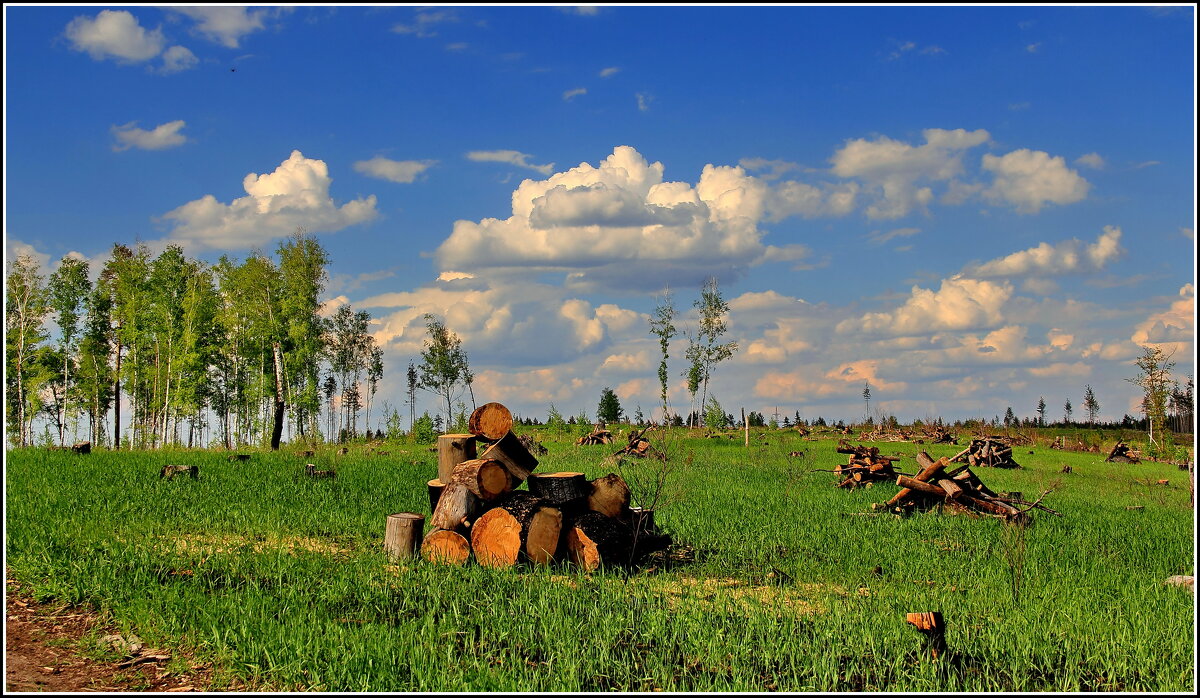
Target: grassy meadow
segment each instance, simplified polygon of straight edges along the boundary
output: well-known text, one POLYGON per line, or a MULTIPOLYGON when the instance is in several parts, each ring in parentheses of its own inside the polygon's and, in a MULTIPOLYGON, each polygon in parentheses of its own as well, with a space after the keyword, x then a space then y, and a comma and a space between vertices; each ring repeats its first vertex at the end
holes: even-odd
MULTIPOLYGON (((436 455, 426 445, 386 444, 387 457, 353 445, 348 455, 255 452, 248 462, 230 462, 222 451, 75 454, 31 448, 6 453, 6 574, 40 597, 92 607, 151 646, 187 649, 218 666, 216 690, 234 677, 264 689, 340 691, 1190 691, 1195 688, 1194 593, 1162 583, 1171 575, 1194 574, 1194 511, 1188 504, 1187 473, 1168 463, 1106 464, 1103 455, 1024 446, 1013 450, 1023 470, 974 469, 989 488, 1037 497, 1064 516, 1034 511, 1035 524, 1020 529, 992 519, 934 513, 860 516, 898 491, 894 483, 853 491, 837 489, 830 469, 847 458, 835 452, 836 439, 808 440, 793 431, 753 432, 748 449, 740 439, 687 437, 682 429, 650 436, 671 454, 664 473, 656 460, 616 465, 606 458, 621 445, 576 447, 572 436, 539 434, 549 449, 537 471, 619 472, 644 496, 658 475, 666 475, 655 520, 677 542, 672 554, 640 569, 582 573, 567 566, 505 570, 389 562, 381 549, 386 515, 397 511, 428 513, 426 481, 436 476, 436 455), (931 660, 906 612, 942 611, 950 650, 939 660, 931 660), (165 464, 200 465, 200 478, 158 478, 165 464), (304 478, 304 462, 338 471, 334 480, 304 478)), ((903 456, 896 469, 912 474, 918 448, 936 457, 957 454, 970 437, 961 446, 878 443, 883 454, 903 456)))

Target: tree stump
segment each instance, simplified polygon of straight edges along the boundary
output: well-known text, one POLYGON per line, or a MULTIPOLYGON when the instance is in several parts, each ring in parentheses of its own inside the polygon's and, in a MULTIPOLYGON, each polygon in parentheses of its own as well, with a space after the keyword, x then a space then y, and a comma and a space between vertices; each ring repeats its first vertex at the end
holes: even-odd
POLYGON ((234 454, 229 456, 228 460, 231 462, 237 461, 242 462, 250 460, 250 454, 234 454))
POLYGON ((481 457, 486 459, 497 460, 507 469, 514 481, 514 488, 527 479, 538 463, 536 459, 514 433, 509 431, 505 436, 488 447, 481 457))
POLYGON ((459 533, 448 530, 434 530, 425 537, 421 545, 421 557, 427 561, 440 564, 464 565, 470 556, 471 548, 469 541, 459 533))
POLYGON ((494 402, 489 402, 475 409, 470 416, 468 423, 468 430, 474 435, 489 441, 498 441, 511 431, 513 421, 510 411, 502 404, 494 402))
POLYGON ((559 473, 531 474, 528 481, 529 491, 536 496, 555 506, 561 506, 588 496, 591 490, 590 484, 583 473, 569 472, 557 472, 559 473))
POLYGON ((931 656, 935 659, 939 658, 947 649, 945 638, 945 627, 942 612, 930 612, 906 613, 906 620, 909 624, 913 625, 924 635, 926 647, 931 651, 931 656))
POLYGON ((566 556, 575 564, 587 571, 593 571, 604 565, 619 565, 628 562, 632 555, 632 532, 629 527, 617 519, 609 517, 599 512, 588 512, 571 522, 565 537, 566 556))
POLYGON ((549 564, 552 560, 559 543, 563 517, 561 511, 529 493, 518 492, 501 504, 487 512, 476 521, 471 530, 471 542, 478 564, 489 567, 510 567, 523 560, 538 564, 549 564))
POLYGON ((85 455, 90 454, 91 448, 91 441, 82 441, 76 443, 71 446, 71 450, 75 453, 85 455))
POLYGON ((336 472, 332 470, 316 470, 315 465, 310 463, 306 465, 305 473, 308 477, 317 478, 336 478, 336 472))
POLYGON ((183 465, 165 465, 160 472, 160 478, 172 479, 177 474, 188 473, 192 479, 198 479, 199 467, 196 465, 189 466, 183 465))
POLYGON ((384 540, 384 550, 391 560, 410 559, 417 555, 421 545, 425 515, 403 512, 390 514, 386 520, 384 540))
POLYGON ((468 434, 446 434, 438 436, 437 442, 438 464, 438 480, 449 484, 454 468, 461 462, 476 459, 476 444, 474 435, 468 434))

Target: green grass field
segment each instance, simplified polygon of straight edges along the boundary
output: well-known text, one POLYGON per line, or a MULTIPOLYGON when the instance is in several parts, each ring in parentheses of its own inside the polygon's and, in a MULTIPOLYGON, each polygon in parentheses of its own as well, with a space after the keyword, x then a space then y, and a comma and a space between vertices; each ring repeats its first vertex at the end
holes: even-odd
MULTIPOLYGON (((670 473, 656 521, 677 541, 675 559, 631 572, 611 570, 584 575, 566 566, 498 570, 425 564, 391 565, 381 550, 386 515, 397 511, 429 512, 425 482, 436 475, 436 456, 425 446, 388 444, 389 456, 370 456, 364 446, 346 456, 256 453, 248 463, 229 462, 224 453, 199 451, 75 454, 42 450, 9 451, 6 472, 7 574, 41 598, 86 605, 154 646, 186 649, 216 663, 218 683, 234 678, 275 690, 376 691, 1191 691, 1195 688, 1194 593, 1162 583, 1171 575, 1194 573, 1194 511, 1188 504, 1187 473, 1168 463, 1105 464, 1101 455, 1019 446, 1013 453, 1022 470, 975 469, 991 490, 1049 494, 1043 502, 1065 516, 1036 512, 1034 525, 1019 530, 994 519, 939 514, 856 516, 897 492, 894 483, 851 492, 834 488, 835 440, 806 441, 793 431, 753 435, 749 449, 738 439, 686 438, 679 432, 652 437, 670 451, 670 473), (941 610, 947 623, 949 652, 932 661, 905 613, 941 610), (157 477, 164 464, 200 465, 200 479, 157 477), (337 471, 336 480, 311 480, 301 474, 306 460, 337 471)), ((543 437, 549 449, 537 471, 621 472, 631 483, 646 482, 658 466, 652 461, 615 467, 605 460, 620 445, 575 447, 571 437, 543 437)), ((882 453, 903 455, 897 469, 911 473, 918 448, 940 458, 963 447, 881 442, 882 453)))

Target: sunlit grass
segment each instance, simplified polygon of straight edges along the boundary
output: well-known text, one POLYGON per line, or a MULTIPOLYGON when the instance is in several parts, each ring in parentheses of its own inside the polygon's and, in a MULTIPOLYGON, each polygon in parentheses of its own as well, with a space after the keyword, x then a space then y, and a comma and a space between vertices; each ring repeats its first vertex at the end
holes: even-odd
MULTIPOLYGON (((1186 691, 1194 688, 1193 594, 1161 583, 1172 574, 1192 574, 1193 521, 1183 472, 1164 464, 1105 465, 1103 455, 1018 448, 1022 470, 976 469, 993 491, 1052 492, 1043 502, 1065 516, 1040 513, 1026 535, 1019 594, 1015 595, 1002 524, 994 519, 944 515, 854 516, 897 491, 888 483, 853 492, 834 488, 835 441, 810 441, 782 432, 754 438, 748 449, 739 440, 670 437, 672 500, 655 516, 658 524, 695 552, 692 563, 585 575, 569 567, 506 570, 389 562, 381 552, 385 516, 398 511, 428 512, 425 483, 436 471, 436 457, 423 446, 390 447, 393 456, 257 454, 248 462, 230 462, 219 452, 72 455, 32 450, 7 453, 7 573, 39 595, 96 607, 152 644, 186 646, 210 657, 230 675, 274 688, 337 691, 852 691, 1186 691), (944 612, 950 651, 942 661, 930 661, 904 615, 930 609, 944 612), (166 464, 200 465, 200 478, 159 479, 158 471, 166 464), (315 480, 302 476, 306 460, 337 471, 336 479, 315 480)), ((539 471, 573 470, 595 477, 615 470, 611 446, 575 447, 572 438, 548 436, 539 471)), ((922 447, 938 458, 962 447, 882 443, 882 452, 903 454, 899 469, 912 472, 912 456, 922 447)), ((655 468, 650 461, 622 468, 655 468)))

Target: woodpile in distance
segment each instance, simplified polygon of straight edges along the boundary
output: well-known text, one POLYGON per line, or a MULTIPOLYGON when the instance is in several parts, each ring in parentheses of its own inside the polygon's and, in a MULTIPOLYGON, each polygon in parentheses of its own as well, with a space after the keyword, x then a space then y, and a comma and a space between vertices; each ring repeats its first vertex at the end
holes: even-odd
POLYGON ((664 461, 666 457, 662 451, 654 447, 651 443, 645 436, 648 432, 655 428, 654 425, 650 425, 640 430, 632 430, 628 438, 626 446, 613 455, 619 457, 628 455, 639 458, 643 458, 647 456, 652 456, 664 461))
POLYGON ((576 441, 576 445, 602 445, 612 443, 613 439, 613 434, 608 430, 597 426, 592 433, 582 436, 576 441))
POLYGON ((988 488, 971 470, 970 464, 947 470, 952 460, 946 456, 936 461, 924 451, 917 454, 917 462, 921 469, 914 477, 897 475, 896 482, 902 489, 886 503, 873 505, 873 509, 904 513, 914 510, 926 510, 938 506, 955 512, 997 517, 1016 523, 1028 523, 1032 520, 1028 512, 1035 508, 1059 515, 1054 511, 1035 502, 1025 502, 1018 493, 1011 493, 1006 496, 999 495, 988 488))
POLYGON ((1008 468, 1022 468, 1012 457, 1013 447, 1000 437, 984 436, 974 438, 968 448, 952 458, 952 463, 965 459, 969 466, 1008 468))
POLYGON ((1140 458, 1137 452, 1130 449, 1129 445, 1119 440, 1114 446, 1106 458, 1104 462, 1133 463, 1140 463, 1140 458))
POLYGON ((926 437, 929 443, 934 444, 958 444, 958 440, 956 436, 948 431, 944 426, 935 426, 933 429, 928 431, 926 437))
POLYGON ((670 545, 670 539, 653 527, 652 513, 630 508, 631 492, 626 482, 615 473, 589 481, 582 473, 533 473, 539 463, 526 444, 511 431, 511 416, 505 406, 490 402, 474 411, 469 422, 470 435, 444 435, 439 438, 439 479, 428 482, 432 513, 428 521, 433 530, 425 536, 420 548, 424 560, 463 565, 473 556, 477 563, 490 567, 510 567, 520 563, 545 564, 567 560, 590 571, 605 565, 623 565, 670 545), (516 489, 525 482, 527 490, 516 489))
POLYGON ((849 455, 848 464, 836 466, 833 472, 843 478, 836 487, 853 489, 861 486, 866 486, 875 482, 893 481, 899 474, 894 470, 892 463, 901 459, 880 455, 878 447, 853 446, 844 440, 840 440, 836 449, 838 453, 849 455))

